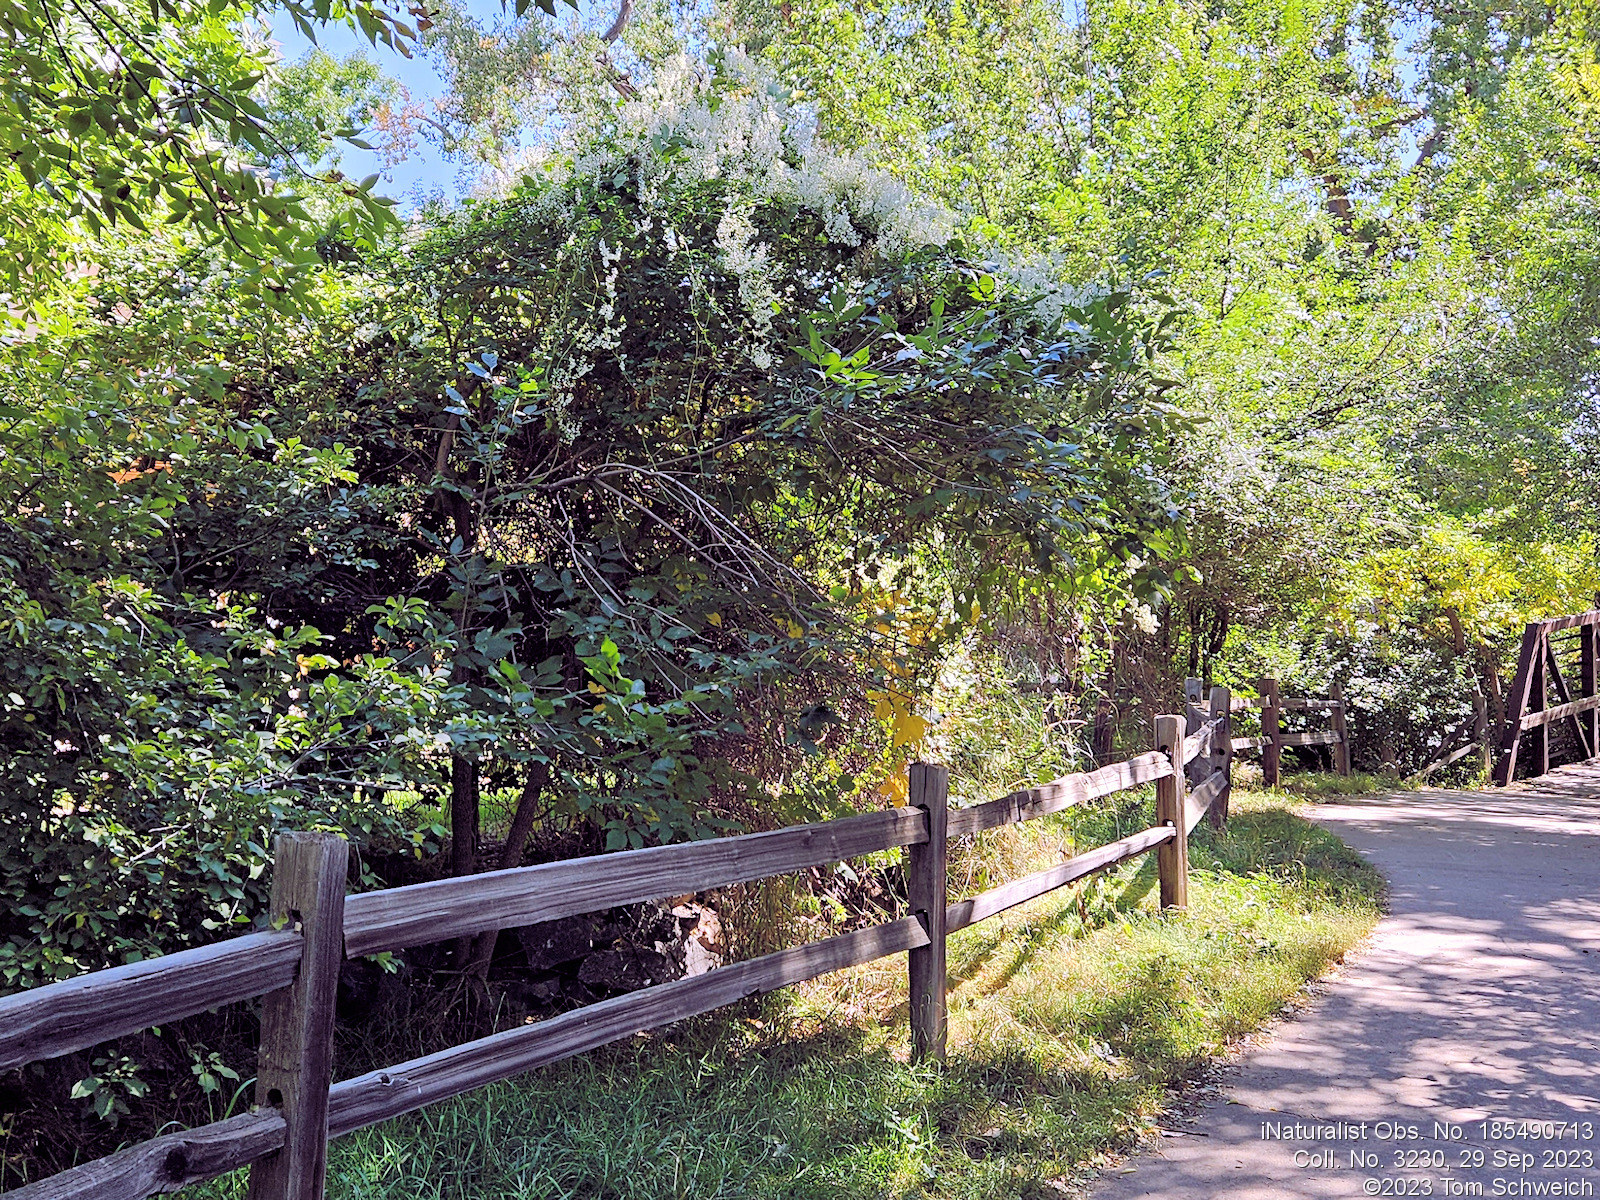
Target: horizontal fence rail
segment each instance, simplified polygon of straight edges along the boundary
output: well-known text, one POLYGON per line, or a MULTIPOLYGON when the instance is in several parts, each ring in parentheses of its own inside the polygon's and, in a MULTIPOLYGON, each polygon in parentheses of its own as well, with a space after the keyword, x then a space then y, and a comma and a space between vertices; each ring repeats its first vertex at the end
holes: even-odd
POLYGON ((1176 837, 1176 830, 1169 826, 1158 826, 1069 859, 1057 866, 1002 885, 948 906, 946 918, 947 932, 955 932, 1046 894, 1068 884, 1147 852, 1176 837))
MULTIPOLYGON (((1285 748, 1327 746, 1332 748, 1335 772, 1347 777, 1352 769, 1344 697, 1338 685, 1332 685, 1329 697, 1282 697, 1276 678, 1264 677, 1256 681, 1257 697, 1230 696, 1227 707, 1230 714, 1260 711, 1260 736, 1241 736, 1230 739, 1233 752, 1260 752, 1264 786, 1275 787, 1281 783, 1282 752, 1285 748), (1307 719, 1326 720, 1330 728, 1289 731, 1284 728, 1282 718, 1285 713, 1305 714, 1307 719)), ((1187 711, 1191 725, 1204 717, 1195 704, 1200 688, 1199 679, 1186 680, 1187 711)))
POLYGON ((345 945, 348 955, 359 956, 738 884, 927 840, 924 815, 915 808, 899 808, 833 821, 735 837, 609 854, 428 882, 353 896, 346 902, 345 945))
POLYGON ((166 1193, 234 1171, 284 1147, 287 1125, 283 1116, 275 1109, 263 1108, 209 1125, 160 1136, 5 1194, 15 1200, 140 1200, 149 1195, 166 1193))
POLYGON ((299 933, 288 930, 263 932, 102 971, 0 998, 0 1073, 34 1061, 61 1056, 115 1038, 287 986, 297 973, 303 942, 299 933))
POLYGON ((541 1066, 551 1064, 621 1039, 754 996, 899 952, 927 946, 930 938, 917 918, 905 918, 623 995, 335 1084, 330 1093, 328 1137, 336 1137, 541 1066))
POLYGON ((1129 761, 1066 777, 1038 787, 1013 793, 996 800, 950 811, 946 836, 957 837, 1040 817, 1166 777, 1174 771, 1171 761, 1163 752, 1152 752, 1129 761))
POLYGON ((1218 687, 1204 713, 1156 718, 1154 749, 1142 755, 964 808, 949 809, 946 768, 913 763, 908 807, 774 831, 561 861, 344 897, 347 847, 338 835, 285 833, 275 842, 271 913, 278 928, 0 998, 0 1071, 73 1051, 227 1003, 264 996, 256 1108, 230 1120, 162 1136, 10 1192, 22 1200, 92 1197, 120 1200, 167 1192, 249 1165, 251 1200, 320 1200, 328 1140, 504 1079, 744 999, 897 953, 908 954, 912 1046, 918 1057, 943 1057, 947 1021, 945 939, 952 933, 1148 852, 1157 856, 1161 908, 1182 910, 1187 904, 1187 837, 1201 818, 1224 818, 1231 779, 1233 700, 1218 687), (342 1081, 330 1080, 333 1010, 339 961, 743 883, 897 848, 904 850, 910 913, 904 918, 646 988, 342 1081), (1149 784, 1156 788, 1156 825, 974 896, 948 902, 945 876, 948 838, 973 835, 1149 784))

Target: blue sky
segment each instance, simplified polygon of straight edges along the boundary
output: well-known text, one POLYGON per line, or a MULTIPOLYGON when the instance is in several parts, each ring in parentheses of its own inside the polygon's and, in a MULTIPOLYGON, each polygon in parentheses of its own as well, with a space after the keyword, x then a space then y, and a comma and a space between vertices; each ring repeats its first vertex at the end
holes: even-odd
MULTIPOLYGON (((458 167, 442 157, 435 146, 421 141, 412 157, 384 171, 375 153, 344 146, 341 168, 347 175, 360 178, 382 169, 383 181, 378 190, 401 201, 409 209, 420 199, 438 192, 452 198, 459 192, 458 167)), ((319 31, 318 44, 327 52, 342 58, 357 50, 379 65, 386 74, 399 80, 417 101, 426 101, 444 92, 444 84, 423 54, 415 52, 410 60, 381 46, 374 48, 360 35, 344 26, 328 26, 319 31)), ((272 36, 286 62, 298 61, 311 47, 311 43, 284 17, 272 23, 272 36)), ((497 11, 499 3, 482 4, 480 0, 472 9, 491 7, 497 11)))
MULTIPOLYGON (((465 181, 458 165, 445 159, 434 145, 422 141, 410 158, 388 169, 381 167, 377 154, 344 146, 341 170, 357 179, 380 171, 383 181, 377 190, 400 201, 406 211, 422 200, 440 193, 448 199, 461 195, 465 181)), ((358 50, 406 88, 412 100, 425 103, 445 92, 445 85, 426 55, 417 49, 409 59, 382 46, 374 47, 359 34, 342 25, 330 25, 318 31, 318 44, 329 53, 342 58, 358 50)), ((285 16, 277 15, 271 22, 272 38, 286 63, 298 60, 313 46, 285 16)), ((510 0, 465 0, 464 8, 488 27, 505 18, 510 0)), ((576 13, 582 18, 594 17, 599 12, 602 25, 610 22, 616 0, 576 0, 576 13)), ((565 17, 573 0, 558 0, 557 8, 565 17)), ((390 6, 394 12, 402 10, 399 4, 390 6)))

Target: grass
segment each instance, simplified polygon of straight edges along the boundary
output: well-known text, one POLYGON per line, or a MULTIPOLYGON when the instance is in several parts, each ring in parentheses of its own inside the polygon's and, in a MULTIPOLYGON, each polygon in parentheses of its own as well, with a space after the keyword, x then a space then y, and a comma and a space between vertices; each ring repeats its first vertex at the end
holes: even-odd
MULTIPOLYGON (((1165 919, 1156 911, 1154 856, 956 935, 951 941, 951 1053, 943 1071, 907 1063, 903 956, 522 1077, 339 1140, 330 1149, 328 1195, 338 1200, 403 1195, 409 1200, 558 1197, 835 1199, 841 1197, 1034 1198, 1067 1194, 1072 1180, 1149 1129, 1174 1089, 1237 1038, 1258 1027, 1365 935, 1379 914, 1382 880, 1341 842, 1293 812, 1286 794, 1237 793, 1226 833, 1197 830, 1192 840, 1191 908, 1186 916, 1165 919)), ((1034 824, 1031 851, 1052 858, 1066 840, 1086 847, 1137 824, 1146 801, 1135 798, 1120 806, 1034 824)), ((242 1195, 242 1176, 212 1185, 213 1196, 242 1195)), ((1007 859, 1025 859, 1013 842, 1007 859)))

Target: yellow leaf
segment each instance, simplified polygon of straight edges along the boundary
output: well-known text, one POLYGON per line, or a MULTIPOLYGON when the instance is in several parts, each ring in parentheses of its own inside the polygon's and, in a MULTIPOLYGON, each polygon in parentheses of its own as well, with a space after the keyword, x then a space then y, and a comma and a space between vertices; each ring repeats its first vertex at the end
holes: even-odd
POLYGON ((892 739, 895 746, 912 745, 922 740, 926 734, 928 723, 924 718, 914 712, 902 711, 895 714, 892 730, 892 739))
POLYGON ((890 806, 902 806, 908 801, 909 793, 907 773, 903 770, 899 770, 889 777, 879 789, 880 794, 890 806))
POLYGON ((720 613, 713 612, 706 615, 706 619, 709 624, 719 627, 724 623, 720 613))

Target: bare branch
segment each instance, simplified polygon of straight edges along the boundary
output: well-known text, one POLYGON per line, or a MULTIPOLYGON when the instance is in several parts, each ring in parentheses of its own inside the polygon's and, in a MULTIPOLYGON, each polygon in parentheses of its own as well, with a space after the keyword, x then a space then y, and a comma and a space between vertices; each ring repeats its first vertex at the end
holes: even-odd
POLYGON ((612 24, 601 36, 601 40, 608 45, 613 44, 622 33, 631 15, 633 7, 633 0, 620 0, 618 12, 612 24))

